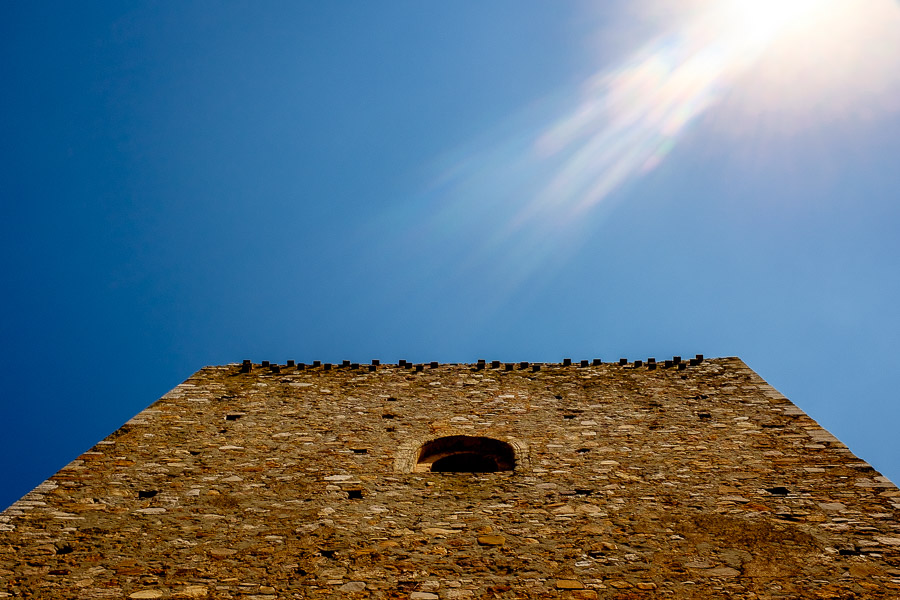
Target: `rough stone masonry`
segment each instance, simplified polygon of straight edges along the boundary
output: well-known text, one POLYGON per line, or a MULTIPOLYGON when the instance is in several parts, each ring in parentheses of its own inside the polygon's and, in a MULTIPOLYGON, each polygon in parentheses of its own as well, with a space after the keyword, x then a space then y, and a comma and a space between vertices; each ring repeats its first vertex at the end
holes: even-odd
POLYGON ((472 598, 673 599, 867 599, 900 597, 900 491, 736 358, 689 361, 554 364, 366 365, 225 365, 202 369, 0 515, 0 598, 237 598, 244 600, 311 598, 399 598, 413 600, 472 598))

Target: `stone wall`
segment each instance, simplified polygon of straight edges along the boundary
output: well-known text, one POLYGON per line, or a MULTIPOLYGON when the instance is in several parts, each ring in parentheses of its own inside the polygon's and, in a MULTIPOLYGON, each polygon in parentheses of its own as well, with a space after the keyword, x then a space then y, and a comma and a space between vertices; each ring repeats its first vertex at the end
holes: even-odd
POLYGON ((265 367, 205 367, 0 515, 0 598, 400 598, 417 600, 463 598, 739 598, 900 598, 900 491, 734 357, 652 368, 635 364, 507 366, 474 365, 265 367), (444 436, 478 436, 509 443, 515 453, 515 470, 484 473, 415 472, 421 445, 444 436))

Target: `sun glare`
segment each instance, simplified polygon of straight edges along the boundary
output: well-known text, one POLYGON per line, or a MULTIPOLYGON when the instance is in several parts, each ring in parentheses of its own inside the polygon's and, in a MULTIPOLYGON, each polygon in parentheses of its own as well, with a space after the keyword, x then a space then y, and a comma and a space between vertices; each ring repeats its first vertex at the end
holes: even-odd
POLYGON ((830 2, 826 0, 730 0, 721 4, 721 12, 724 28, 729 34, 738 33, 753 43, 768 43, 786 27, 811 17, 817 11, 823 10, 830 2))
POLYGON ((625 196, 615 192, 662 164, 696 122, 705 117, 705 135, 722 136, 717 140, 734 155, 752 161, 762 145, 789 141, 799 132, 900 112, 900 3, 896 0, 635 0, 635 4, 659 21, 658 32, 622 59, 588 75, 574 101, 553 115, 542 115, 503 140, 469 151, 464 163, 453 165, 441 185, 459 204, 444 202, 447 215, 471 214, 475 197, 513 199, 514 208, 483 246, 473 250, 471 264, 480 264, 481 257, 507 248, 511 255, 531 255, 510 278, 523 279, 541 264, 541 251, 548 253, 584 221, 587 211, 608 210, 625 196))
POLYGON ((596 206, 626 181, 656 168, 672 150, 688 126, 727 96, 741 114, 729 107, 733 121, 741 130, 765 125, 757 118, 762 114, 779 119, 775 129, 780 134, 825 118, 824 110, 849 112, 848 107, 865 105, 887 89, 896 89, 896 76, 900 45, 897 35, 900 6, 891 0, 874 0, 861 4, 853 0, 701 0, 701 8, 646 44, 629 59, 596 75, 585 82, 581 104, 541 132, 532 147, 539 160, 552 167, 548 182, 514 222, 544 222, 548 211, 566 204, 573 215, 596 206))

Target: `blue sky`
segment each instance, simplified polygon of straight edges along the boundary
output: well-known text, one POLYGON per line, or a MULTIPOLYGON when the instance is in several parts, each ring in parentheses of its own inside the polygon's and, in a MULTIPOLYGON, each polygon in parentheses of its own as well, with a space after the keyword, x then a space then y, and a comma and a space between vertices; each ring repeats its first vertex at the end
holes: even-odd
POLYGON ((0 26, 0 248, 6 258, 0 303, 0 356, 7 372, 0 401, 0 507, 9 504, 203 365, 266 360, 442 361, 664 358, 676 355, 738 356, 896 483, 900 478, 895 348, 900 334, 900 205, 900 39, 900 6, 892 0, 693 1, 509 2, 127 2, 6 4, 0 26))

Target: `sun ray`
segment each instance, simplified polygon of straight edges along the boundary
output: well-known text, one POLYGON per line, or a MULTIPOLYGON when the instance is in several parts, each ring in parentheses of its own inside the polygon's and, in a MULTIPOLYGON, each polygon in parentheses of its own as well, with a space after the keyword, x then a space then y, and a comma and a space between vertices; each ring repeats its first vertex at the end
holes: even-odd
MULTIPOLYGON (((533 118, 511 136, 465 151, 461 162, 447 170, 454 176, 442 182, 438 201, 442 215, 486 214, 485 204, 498 214, 501 204, 508 216, 483 238, 483 244, 469 247, 471 257, 458 260, 462 270, 481 263, 479 256, 507 256, 516 268, 508 270, 510 291, 555 255, 558 248, 572 248, 572 232, 579 229, 588 211, 609 210, 609 200, 624 185, 655 169, 674 151, 692 124, 728 97, 731 126, 744 135, 769 130, 758 118, 784 111, 784 120, 794 127, 802 126, 825 111, 900 110, 900 4, 889 0, 698 0, 700 8, 675 22, 620 63, 594 73, 581 86, 577 101, 553 118, 533 118)), ((744 137, 730 140, 731 144, 753 148, 744 137)))

